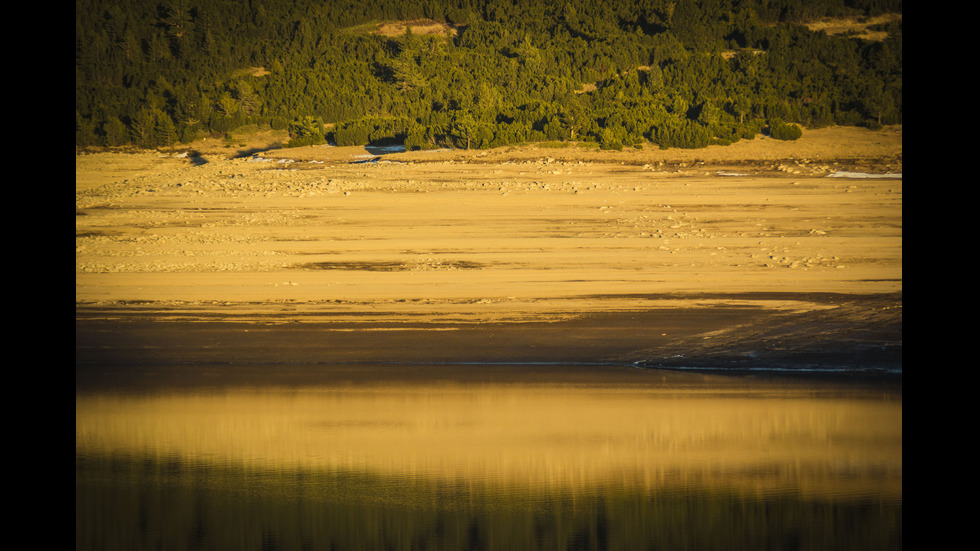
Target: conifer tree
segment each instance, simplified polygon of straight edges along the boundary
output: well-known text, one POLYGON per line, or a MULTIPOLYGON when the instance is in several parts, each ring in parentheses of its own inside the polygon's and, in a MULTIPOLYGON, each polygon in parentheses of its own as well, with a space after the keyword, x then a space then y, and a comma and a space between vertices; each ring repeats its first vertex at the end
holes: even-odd
POLYGON ((154 137, 157 145, 168 147, 173 146, 177 141, 177 128, 170 116, 166 113, 158 110, 155 114, 154 137))
POLYGON ((128 141, 126 135, 126 127, 118 117, 114 116, 110 116, 103 126, 103 131, 105 138, 106 145, 113 147, 122 145, 128 141))

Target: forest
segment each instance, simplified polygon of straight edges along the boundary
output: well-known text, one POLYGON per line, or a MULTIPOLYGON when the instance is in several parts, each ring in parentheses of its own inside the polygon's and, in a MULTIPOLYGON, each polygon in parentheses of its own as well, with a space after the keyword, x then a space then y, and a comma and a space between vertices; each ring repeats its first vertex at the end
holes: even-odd
POLYGON ((848 125, 875 127, 902 122, 902 19, 883 25, 887 39, 875 40, 811 30, 802 23, 826 17, 866 17, 902 11, 902 0, 639 0, 628 2, 585 0, 171 0, 76 0, 75 39, 76 148, 132 146, 149 149, 179 146, 207 136, 225 136, 241 128, 268 127, 289 132, 289 146, 333 143, 337 145, 402 144, 408 149, 484 148, 543 141, 591 142, 606 150, 651 144, 664 148, 696 148, 748 139, 762 133, 781 139, 799 138, 802 128, 848 125), (373 32, 380 22, 443 22, 444 33, 413 33, 410 23, 401 34, 386 35, 373 32))

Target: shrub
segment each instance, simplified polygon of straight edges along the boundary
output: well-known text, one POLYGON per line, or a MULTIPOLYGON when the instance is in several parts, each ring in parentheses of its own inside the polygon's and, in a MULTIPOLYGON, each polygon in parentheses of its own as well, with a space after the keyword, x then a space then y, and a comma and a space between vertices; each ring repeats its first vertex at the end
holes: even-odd
POLYGON ((610 128, 605 128, 600 131, 599 138, 600 149, 607 150, 623 150, 623 143, 610 128))
POLYGON ((269 118, 269 123, 270 127, 274 130, 284 130, 288 128, 289 124, 285 118, 277 116, 269 118))
POLYGON ((293 137, 287 144, 287 147, 296 147, 321 144, 325 142, 325 137, 324 126, 322 120, 310 116, 306 116, 301 119, 298 119, 289 126, 289 130, 293 137))
POLYGON ((414 123, 407 118, 397 117, 387 117, 385 118, 375 118, 362 121, 363 125, 370 129, 368 138, 371 143, 400 142, 404 140, 409 129, 414 123))
POLYGON ((369 144, 371 128, 356 123, 352 124, 347 123, 339 125, 334 129, 334 140, 337 146, 350 146, 365 145, 369 144))
POLYGON ((437 148, 435 137, 434 129, 430 126, 420 124, 416 124, 409 128, 403 143, 406 150, 421 150, 437 148))
POLYGON ((396 117, 378 117, 344 122, 337 125, 334 130, 334 140, 338 146, 350 146, 385 143, 400 143, 405 140, 413 123, 406 118, 396 117))
POLYGON ((651 141, 657 143, 662 150, 672 147, 691 149, 704 148, 712 142, 712 136, 706 127, 694 121, 688 120, 665 124, 654 128, 651 134, 651 141))
POLYGON ((776 139, 783 140, 796 140, 802 136, 802 132, 799 126, 795 124, 787 123, 778 120, 770 123, 769 132, 770 136, 776 139))
POLYGON ((317 145, 325 143, 325 141, 322 137, 310 136, 298 136, 289 140, 283 147, 290 148, 317 145))
POLYGON ((180 142, 185 143, 190 143, 207 135, 206 129, 204 127, 201 123, 195 123, 193 124, 189 124, 184 126, 181 132, 180 142))

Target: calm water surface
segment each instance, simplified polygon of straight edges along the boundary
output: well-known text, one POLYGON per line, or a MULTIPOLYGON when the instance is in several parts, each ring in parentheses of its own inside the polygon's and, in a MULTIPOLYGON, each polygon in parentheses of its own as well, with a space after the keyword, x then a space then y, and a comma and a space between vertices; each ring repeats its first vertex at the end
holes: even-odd
POLYGON ((902 544, 902 383, 682 374, 621 368, 570 366, 314 366, 302 369, 267 366, 157 367, 91 366, 76 369, 76 548, 81 549, 365 549, 900 549, 902 544))

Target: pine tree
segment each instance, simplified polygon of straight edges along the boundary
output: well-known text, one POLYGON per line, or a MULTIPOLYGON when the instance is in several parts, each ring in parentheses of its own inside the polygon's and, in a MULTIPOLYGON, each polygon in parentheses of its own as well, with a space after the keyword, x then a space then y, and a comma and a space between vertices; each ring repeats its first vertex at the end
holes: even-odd
POLYGON ((235 81, 233 85, 234 97, 238 104, 238 111, 247 116, 252 116, 258 114, 261 103, 250 84, 244 80, 240 79, 235 81))
POLYGON ((751 102, 745 94, 738 94, 731 102, 731 106, 733 110, 739 117, 739 124, 744 124, 744 116, 749 113, 751 109, 751 102))
POLYGON ((127 142, 126 133, 126 127, 118 117, 112 116, 103 124, 103 130, 106 145, 113 147, 122 145, 127 142))
POLYGON ((155 112, 155 120, 154 133, 156 144, 167 147, 173 146, 177 141, 177 128, 169 115, 162 111, 155 112))
POLYGON ((155 121, 153 114, 149 109, 144 107, 137 112, 130 122, 131 139, 133 143, 140 147, 147 149, 154 147, 155 143, 154 139, 155 121))
POLYGON ((171 0, 162 5, 162 18, 161 22, 171 43, 174 55, 179 58, 184 58, 190 51, 190 42, 193 22, 187 0, 171 0))
POLYGON ((218 100, 218 107, 219 109, 225 117, 234 117, 238 112, 240 106, 238 100, 234 98, 230 92, 226 91, 221 94, 218 100))

